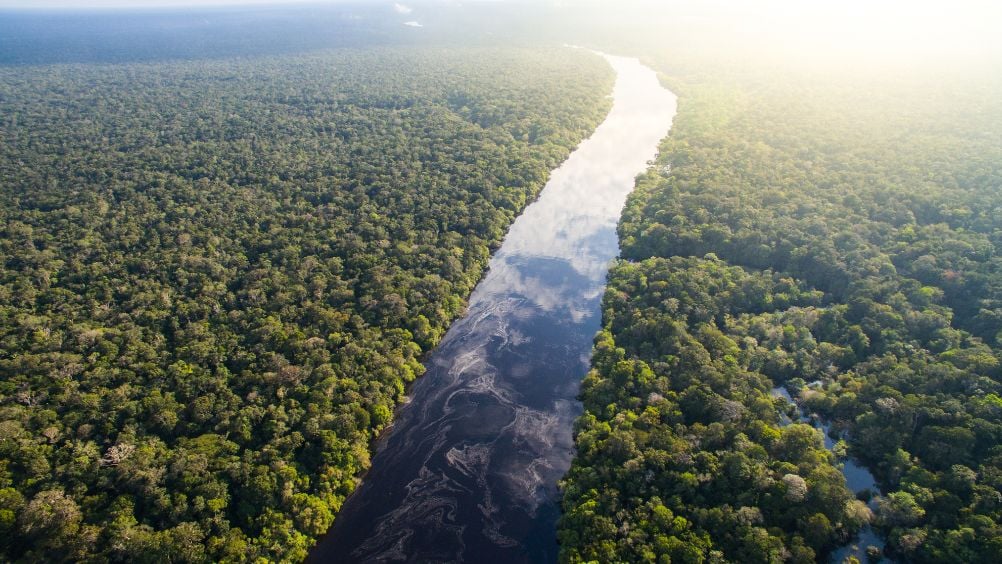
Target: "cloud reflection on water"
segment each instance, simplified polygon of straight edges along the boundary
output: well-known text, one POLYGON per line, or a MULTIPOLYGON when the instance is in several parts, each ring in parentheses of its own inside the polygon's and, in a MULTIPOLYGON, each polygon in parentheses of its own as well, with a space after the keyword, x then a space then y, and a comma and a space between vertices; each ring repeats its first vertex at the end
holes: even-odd
POLYGON ((587 370, 592 338, 599 327, 601 299, 609 263, 619 253, 615 225, 636 177, 655 156, 659 141, 670 128, 676 97, 659 85, 655 73, 633 59, 605 56, 617 73, 613 107, 607 118, 552 175, 540 198, 516 220, 471 298, 467 316, 456 322, 427 361, 428 372, 413 388, 412 401, 399 411, 394 427, 373 460, 373 469, 342 509, 333 529, 312 556, 315 560, 388 561, 553 561, 556 555, 557 481, 568 469, 573 452, 572 423, 581 410, 576 398, 578 384, 587 370))

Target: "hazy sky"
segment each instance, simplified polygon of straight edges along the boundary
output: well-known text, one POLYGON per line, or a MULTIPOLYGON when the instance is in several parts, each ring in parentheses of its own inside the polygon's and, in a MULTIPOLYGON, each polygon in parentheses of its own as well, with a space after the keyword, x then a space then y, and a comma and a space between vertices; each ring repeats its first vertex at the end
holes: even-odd
POLYGON ((134 7, 197 6, 269 4, 335 3, 333 0, 0 0, 0 7, 15 8, 86 8, 96 7, 107 8, 134 7))
POLYGON ((425 16, 439 4, 457 5, 490 1, 514 3, 520 2, 548 4, 572 11, 582 11, 594 14, 608 10, 644 21, 654 15, 669 16, 680 21, 688 18, 706 23, 730 22, 732 34, 745 42, 750 38, 771 43, 787 43, 790 50, 803 50, 808 53, 831 49, 878 55, 917 54, 934 56, 963 53, 1002 52, 1002 1, 998 0, 0 0, 0 8, 56 9, 61 8, 146 8, 265 4, 284 5, 307 4, 319 5, 352 2, 364 2, 394 10, 401 16, 425 16))

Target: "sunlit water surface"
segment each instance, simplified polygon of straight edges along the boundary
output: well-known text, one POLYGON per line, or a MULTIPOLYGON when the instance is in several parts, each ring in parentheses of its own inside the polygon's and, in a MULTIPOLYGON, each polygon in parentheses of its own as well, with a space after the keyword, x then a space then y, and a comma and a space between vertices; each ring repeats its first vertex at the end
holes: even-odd
POLYGON ((604 56, 617 73, 613 107, 603 124, 554 172, 540 197, 515 221, 486 276, 472 294, 467 315, 455 323, 426 361, 427 373, 413 386, 410 402, 398 411, 393 427, 380 442, 369 473, 343 507, 331 531, 310 556, 317 562, 553 562, 556 558, 555 524, 559 514, 557 482, 568 469, 573 455, 572 423, 582 410, 576 399, 580 380, 588 370, 592 341, 601 321, 600 305, 610 261, 619 253, 615 226, 636 175, 644 171, 670 127, 676 108, 676 97, 660 85, 654 72, 634 59, 604 56))

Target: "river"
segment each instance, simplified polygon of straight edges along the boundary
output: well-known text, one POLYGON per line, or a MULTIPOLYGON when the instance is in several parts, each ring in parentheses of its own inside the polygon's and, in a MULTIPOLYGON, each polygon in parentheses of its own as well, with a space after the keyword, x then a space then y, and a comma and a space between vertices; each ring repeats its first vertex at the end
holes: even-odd
POLYGON ((491 262, 487 274, 471 295, 467 314, 455 323, 426 361, 427 373, 413 385, 410 401, 397 412, 393 426, 378 443, 371 468, 354 494, 345 502, 331 530, 310 555, 314 562, 552 562, 557 559, 556 522, 559 516, 558 480, 567 472, 573 455, 572 425, 582 408, 576 399, 580 381, 588 370, 593 337, 600 328, 602 299, 609 263, 619 254, 616 224, 636 176, 647 168, 669 130, 676 110, 676 97, 660 85, 655 72, 633 59, 603 55, 617 73, 612 109, 603 123, 556 169, 539 197, 515 222, 491 262))

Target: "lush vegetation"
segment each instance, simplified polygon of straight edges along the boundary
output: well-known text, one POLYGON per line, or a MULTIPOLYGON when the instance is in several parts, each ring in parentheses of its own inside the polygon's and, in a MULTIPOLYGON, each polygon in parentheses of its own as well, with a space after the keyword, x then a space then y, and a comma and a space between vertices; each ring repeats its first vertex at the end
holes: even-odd
POLYGON ((545 177, 604 116, 613 73, 596 57, 568 50, 415 50, 378 49, 239 60, 112 65, 0 68, 0 560, 180 561, 301 560, 314 539, 325 532, 368 461, 370 441, 388 422, 408 383, 423 371, 419 360, 457 315, 511 221, 542 187, 545 177))
POLYGON ((577 424, 578 456, 566 480, 560 536, 563 561, 808 562, 820 559, 868 519, 888 537, 887 552, 908 562, 997 562, 1002 552, 1002 110, 1000 85, 946 73, 928 81, 912 77, 826 79, 775 72, 701 69, 698 75, 667 63, 668 80, 681 95, 679 115, 655 167, 640 179, 619 226, 624 258, 612 269, 591 373, 583 384, 584 415, 577 424), (874 515, 849 493, 819 432, 804 424, 782 425, 769 389, 784 384, 804 408, 831 422, 845 449, 875 473, 881 488, 874 515))

